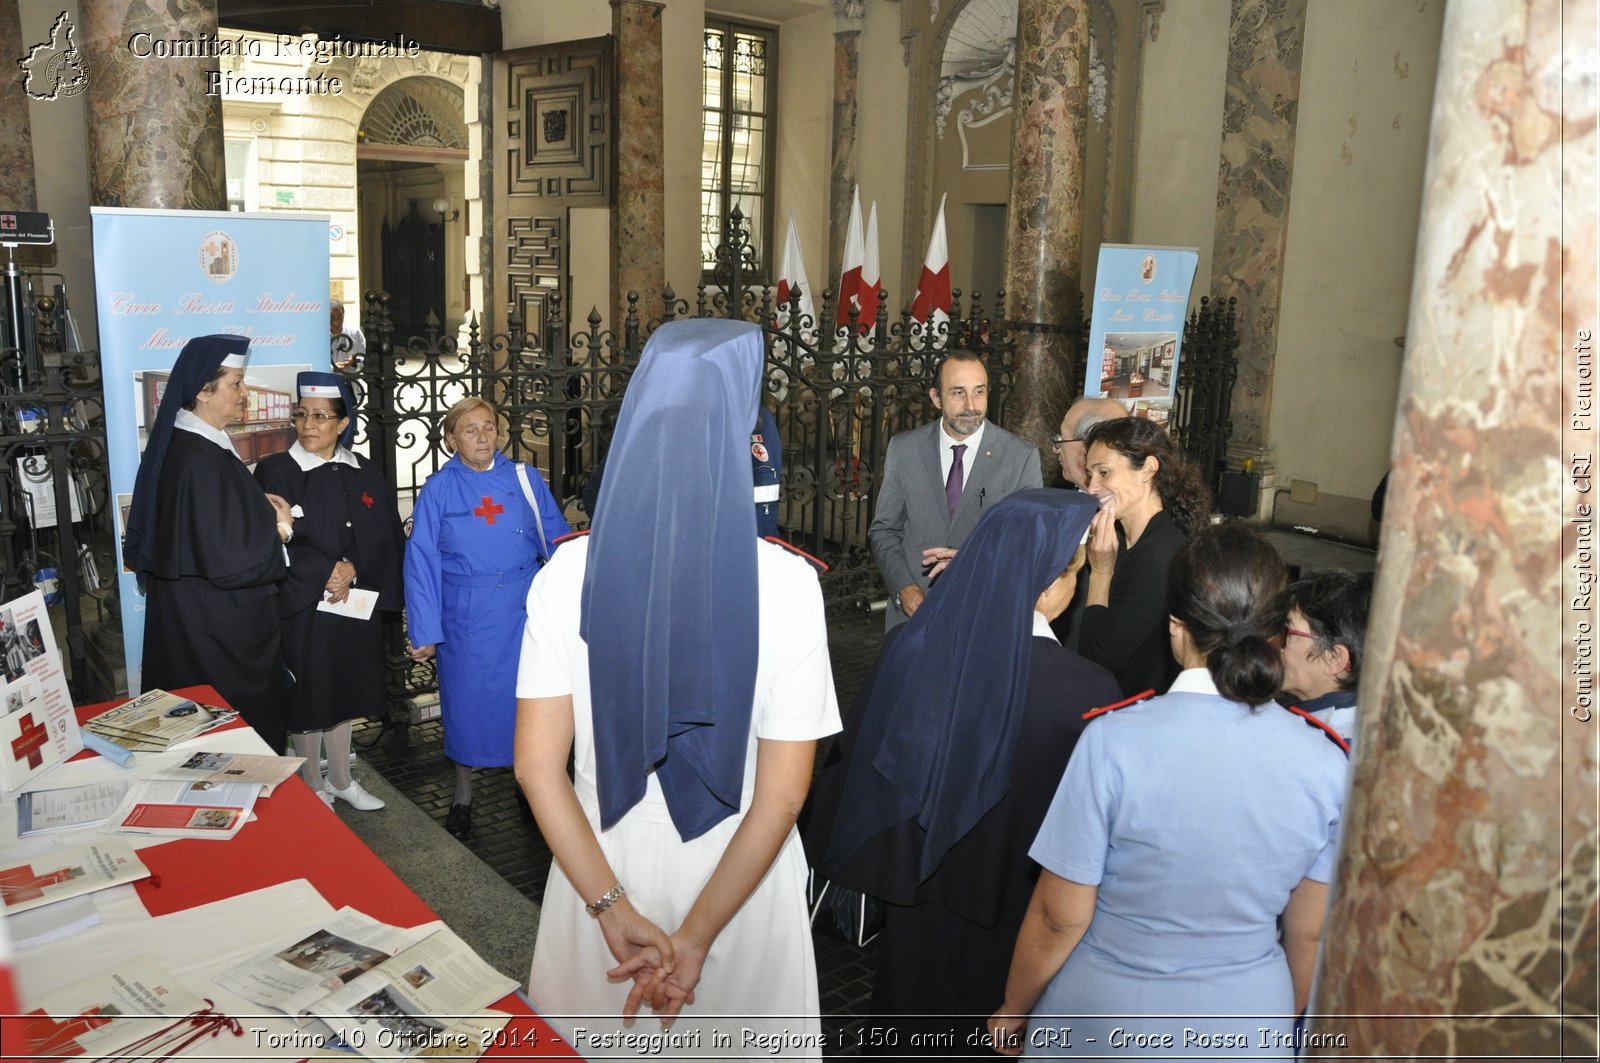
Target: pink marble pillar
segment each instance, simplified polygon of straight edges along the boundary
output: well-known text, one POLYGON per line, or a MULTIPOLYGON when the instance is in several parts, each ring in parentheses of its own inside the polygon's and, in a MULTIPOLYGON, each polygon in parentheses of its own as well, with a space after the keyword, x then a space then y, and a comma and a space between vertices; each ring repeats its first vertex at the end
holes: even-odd
POLYGON ((662 3, 651 0, 612 0, 613 28, 617 62, 616 179, 611 222, 612 326, 620 338, 627 309, 627 292, 638 292, 641 314, 651 307, 659 308, 665 277, 663 80, 662 75, 662 3))
MULTIPOLYGON (((26 211, 37 210, 37 204, 28 97, 22 78, 10 76, 0 80, 0 207, 26 211)), ((17 57, 27 55, 31 45, 22 40, 19 8, 16 4, 0 5, 0 55, 17 57)), ((40 85, 39 92, 47 91, 40 85)))
POLYGON ((1361 727, 1335 898, 1329 916, 1314 1032, 1336 1040, 1317 1052, 1363 1058, 1596 1058, 1597 719, 1593 704, 1595 580, 1593 459, 1597 450, 1592 341, 1596 315, 1596 160, 1595 4, 1586 0, 1452 0, 1445 13, 1391 478, 1361 692, 1361 727))
POLYGON ((1307 0, 1232 0, 1211 291, 1216 300, 1238 299, 1239 371, 1232 401, 1232 447, 1252 449, 1259 465, 1267 438, 1293 166, 1307 0))
POLYGON ((142 0, 81 0, 82 48, 89 71, 87 98, 91 204, 95 205, 179 209, 226 210, 225 168, 220 95, 207 95, 208 75, 219 68, 215 58, 139 58, 127 44, 135 34, 149 33, 152 40, 214 39, 218 31, 215 0, 176 0, 152 5, 142 0))
POLYGON ((864 11, 863 0, 834 0, 835 27, 829 199, 830 223, 828 262, 829 273, 821 288, 836 288, 842 272, 842 260, 853 190, 857 182, 857 99, 859 84, 859 42, 864 11))
POLYGON ((1007 235, 1004 274, 1007 317, 1017 344, 1013 389, 1006 424, 1009 429, 1042 447, 1056 429, 1074 391, 1066 370, 1081 320, 1081 267, 1088 94, 1089 0, 1023 0, 1019 3, 1007 235))

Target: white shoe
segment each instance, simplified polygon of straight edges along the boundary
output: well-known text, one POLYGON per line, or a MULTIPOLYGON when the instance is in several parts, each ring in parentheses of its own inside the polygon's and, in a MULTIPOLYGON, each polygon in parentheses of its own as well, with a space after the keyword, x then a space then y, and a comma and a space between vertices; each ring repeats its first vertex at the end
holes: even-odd
POLYGON ((316 791, 317 795, 325 805, 332 809, 334 799, 332 793, 326 788, 327 784, 324 782, 324 788, 316 791))
POLYGON ((323 793, 330 805, 335 797, 345 802, 355 809, 363 811, 377 810, 385 807, 385 802, 365 790, 358 781, 352 779, 351 785, 343 790, 335 788, 325 781, 323 793))

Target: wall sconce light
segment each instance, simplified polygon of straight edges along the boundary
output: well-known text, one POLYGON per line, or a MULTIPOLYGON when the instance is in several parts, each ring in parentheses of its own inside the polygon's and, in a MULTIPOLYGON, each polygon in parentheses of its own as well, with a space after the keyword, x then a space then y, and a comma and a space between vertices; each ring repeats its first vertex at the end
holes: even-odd
POLYGON ((443 197, 437 197, 432 200, 431 207, 442 220, 454 221, 459 219, 461 211, 457 210, 452 211, 447 200, 443 197))

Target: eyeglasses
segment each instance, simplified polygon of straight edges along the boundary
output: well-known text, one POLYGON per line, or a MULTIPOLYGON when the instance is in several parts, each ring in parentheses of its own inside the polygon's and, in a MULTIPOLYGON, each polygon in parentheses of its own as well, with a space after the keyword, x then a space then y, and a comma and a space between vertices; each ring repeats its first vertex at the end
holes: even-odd
POLYGON ((1063 445, 1070 443, 1074 443, 1083 442, 1081 437, 1064 438, 1059 435, 1054 435, 1051 440, 1051 445, 1053 450, 1058 452, 1063 445))
POLYGON ((1285 632, 1286 636, 1297 636, 1305 638, 1309 640, 1315 641, 1317 636, 1310 632, 1291 627, 1286 627, 1285 632))
POLYGON ((319 411, 313 412, 302 410, 291 411, 291 420, 298 422, 309 420, 313 423, 320 425, 342 419, 337 415, 319 411))

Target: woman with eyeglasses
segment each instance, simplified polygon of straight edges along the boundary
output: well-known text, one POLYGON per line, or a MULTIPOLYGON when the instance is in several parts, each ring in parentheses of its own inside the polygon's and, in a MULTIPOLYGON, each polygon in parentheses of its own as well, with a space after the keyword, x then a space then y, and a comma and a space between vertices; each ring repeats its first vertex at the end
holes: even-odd
POLYGON ((407 627, 413 660, 437 659, 445 753, 455 766, 455 792, 445 825, 450 834, 465 841, 471 836, 472 771, 476 767, 511 767, 516 713, 516 666, 526 619, 526 597, 534 576, 551 557, 555 541, 571 532, 540 471, 511 461, 498 451, 499 415, 482 397, 467 397, 452 405, 442 421, 443 437, 454 456, 427 479, 417 497, 405 560, 407 627))
POLYGON ((1166 695, 1096 714, 1079 740, 1029 854, 1043 868, 1015 946, 1002 1006, 989 1020, 990 1041, 1002 1053, 1052 1057, 1117 1056, 1202 1058, 1295 1057, 1293 1024, 1308 1002, 1337 843, 1346 779, 1346 757, 1337 736, 1307 714, 1272 702, 1285 677, 1281 649, 1289 603, 1286 567, 1270 544, 1239 524, 1203 528, 1185 541, 1171 562, 1165 599, 1169 645, 1183 669, 1166 695))
POLYGON ((278 597, 285 662, 296 678, 289 706, 289 728, 296 754, 305 758, 301 777, 331 806, 336 797, 358 810, 376 810, 384 805, 351 776, 349 760, 353 719, 381 715, 386 711, 382 613, 402 608, 401 560, 404 541, 393 490, 370 461, 352 453, 354 402, 346 380, 332 373, 301 372, 296 379, 297 403, 291 415, 297 436, 289 450, 260 460, 254 472, 263 489, 286 498, 297 509, 296 534, 287 546, 290 564, 278 597), (366 618, 321 607, 352 607, 351 590, 376 593, 375 607, 366 618), (326 780, 319 764, 326 750, 326 780))

